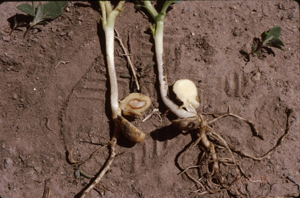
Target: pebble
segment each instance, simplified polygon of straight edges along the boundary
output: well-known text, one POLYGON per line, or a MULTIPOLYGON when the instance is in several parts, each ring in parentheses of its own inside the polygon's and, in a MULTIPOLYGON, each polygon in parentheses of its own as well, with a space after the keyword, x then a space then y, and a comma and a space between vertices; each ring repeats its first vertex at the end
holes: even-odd
POLYGON ((74 35, 74 33, 75 32, 71 31, 67 33, 67 37, 68 36, 72 38, 74 35))
POLYGON ((16 100, 18 97, 19 96, 15 93, 12 93, 12 99, 16 100))
POLYGON ((251 80, 255 82, 259 81, 261 78, 261 74, 262 73, 258 72, 252 76, 251 80))
POLYGON ((57 30, 57 28, 56 27, 52 27, 51 30, 52 32, 56 32, 57 30))
POLYGON ((43 169, 41 168, 43 167, 37 166, 32 167, 34 168, 34 169, 37 173, 41 173, 43 169))
POLYGON ((236 11, 238 10, 236 6, 233 6, 229 8, 233 10, 236 11))
POLYGON ((4 36, 2 37, 3 41, 7 42, 10 41, 10 36, 4 36))
POLYGON ((44 44, 41 44, 41 46, 44 50, 45 49, 48 47, 44 44))
POLYGON ((5 161, 4 167, 7 169, 11 168, 13 165, 13 160, 10 158, 6 158, 5 161))

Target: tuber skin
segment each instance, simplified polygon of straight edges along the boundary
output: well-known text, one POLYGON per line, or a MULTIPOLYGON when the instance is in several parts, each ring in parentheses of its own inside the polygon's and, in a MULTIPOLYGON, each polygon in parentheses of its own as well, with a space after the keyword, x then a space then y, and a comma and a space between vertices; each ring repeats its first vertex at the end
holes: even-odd
POLYGON ((173 113, 179 118, 197 117, 197 112, 195 111, 188 111, 183 108, 182 108, 177 105, 171 100, 169 99, 168 94, 168 87, 167 78, 164 67, 163 52, 163 41, 164 23, 164 19, 166 15, 166 12, 169 6, 174 3, 179 3, 179 1, 166 1, 164 4, 162 9, 160 13, 159 14, 151 3, 151 1, 145 0, 141 6, 147 10, 154 20, 155 24, 150 27, 154 39, 155 45, 155 53, 157 65, 159 83, 159 87, 161 96, 164 103, 172 113, 173 113))
POLYGON ((122 132, 125 137, 131 141, 136 143, 140 143, 144 141, 146 136, 146 134, 142 132, 132 124, 126 120, 126 119, 121 116, 118 116, 115 120, 119 125, 122 132))

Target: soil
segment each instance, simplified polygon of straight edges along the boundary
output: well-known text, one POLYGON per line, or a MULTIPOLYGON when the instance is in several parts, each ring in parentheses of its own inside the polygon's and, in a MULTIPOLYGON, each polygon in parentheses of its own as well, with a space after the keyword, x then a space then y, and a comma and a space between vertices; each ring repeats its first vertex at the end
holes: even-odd
MULTIPOLYGON (((184 1, 171 7, 165 20, 164 45, 165 66, 168 73, 168 82, 170 86, 178 79, 187 78, 195 82, 198 89, 201 103, 198 113, 226 112, 229 106, 230 111, 252 121, 264 137, 264 141, 255 137, 246 123, 230 117, 222 119, 214 124, 213 128, 228 142, 247 153, 260 157, 277 144, 278 139, 286 130, 288 108, 293 110, 289 120, 290 125, 289 134, 280 147, 266 159, 256 161, 235 155, 243 170, 251 177, 251 181, 246 179, 240 180, 238 189, 247 197, 299 196, 300 174, 299 114, 300 94, 299 41, 299 6, 296 1, 286 0, 257 0, 255 1, 184 1), (273 53, 246 57, 244 51, 249 53, 254 39, 260 39, 261 33, 277 25, 283 29, 280 38, 286 43, 285 52, 272 47, 273 53)), ((74 173, 76 168, 67 161, 71 152, 74 159, 80 161, 88 158, 92 152, 108 142, 113 128, 109 103, 109 85, 104 55, 104 39, 101 27, 99 7, 96 3, 80 2, 71 2, 63 14, 46 25, 34 28, 23 38, 26 28, 17 28, 10 36, 11 26, 8 20, 17 13, 22 14, 16 7, 23 3, 17 2, 5 2, 0 5, 0 155, 0 196, 4 198, 42 197, 46 186, 51 190, 51 197, 75 197, 91 180, 84 177, 75 178, 74 173)), ((194 183, 184 174, 180 174, 180 155, 193 140, 192 134, 183 134, 170 123, 176 117, 167 112, 159 94, 156 65, 146 70, 147 65, 151 65, 155 61, 153 41, 149 28, 153 21, 141 12, 135 10, 133 3, 126 3, 124 9, 117 18, 115 26, 126 46, 131 49, 130 53, 137 71, 148 74, 140 78, 143 93, 151 97, 153 105, 145 114, 149 114, 154 108, 158 108, 162 118, 155 114, 143 123, 140 117, 131 122, 147 135, 146 140, 139 144, 133 144, 124 137, 120 137, 117 148, 118 154, 110 170, 102 180, 99 192, 91 191, 88 197, 198 197, 194 183)), ((130 93, 130 79, 121 77, 130 74, 122 49, 116 40, 115 45, 115 58, 119 89, 119 98, 122 99, 130 93)), ((81 166, 81 170, 91 175, 97 174, 107 158, 109 152, 106 147, 81 166)), ((195 147, 188 155, 187 164, 195 165, 201 149, 195 147)), ((227 197, 234 196, 230 192, 225 191, 206 197, 227 197)), ((224 166, 220 168, 224 177, 232 173, 224 166)), ((222 149, 216 149, 222 155, 222 149)))

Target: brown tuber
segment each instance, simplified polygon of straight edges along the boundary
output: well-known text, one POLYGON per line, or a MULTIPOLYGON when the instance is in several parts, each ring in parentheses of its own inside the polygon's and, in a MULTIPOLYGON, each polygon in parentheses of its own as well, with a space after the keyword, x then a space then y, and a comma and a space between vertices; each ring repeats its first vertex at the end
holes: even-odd
POLYGON ((118 116, 115 120, 119 125, 122 132, 125 137, 131 141, 136 143, 140 143, 143 142, 146 136, 146 134, 141 131, 132 124, 127 120, 121 116, 118 116))

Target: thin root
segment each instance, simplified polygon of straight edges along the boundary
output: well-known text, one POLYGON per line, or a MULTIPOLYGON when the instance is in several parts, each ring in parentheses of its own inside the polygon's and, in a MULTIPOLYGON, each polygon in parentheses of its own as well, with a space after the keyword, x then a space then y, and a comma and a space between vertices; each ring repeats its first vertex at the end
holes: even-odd
POLYGON ((74 160, 73 155, 73 147, 70 152, 70 156, 69 160, 71 163, 72 164, 82 165, 83 164, 90 159, 98 152, 104 148, 108 147, 110 145, 105 145, 95 150, 87 159, 82 161, 78 161, 74 160))
MULTIPOLYGON (((241 120, 245 122, 250 126, 252 131, 253 131, 254 136, 256 136, 263 140, 264 140, 263 136, 260 134, 256 127, 254 123, 253 123, 247 119, 244 118, 240 116, 229 112, 229 108, 228 107, 228 112, 208 122, 208 124, 213 124, 211 123, 215 122, 220 119, 228 116, 231 116, 241 120)), ((210 113, 208 114, 203 114, 206 115, 213 115, 217 113, 210 113)))
POLYGON ((56 131, 54 130, 49 126, 50 120, 49 118, 45 118, 46 120, 46 121, 45 125, 47 129, 54 133, 56 133, 56 131))
POLYGON ((160 114, 159 109, 155 108, 156 109, 153 109, 151 113, 146 116, 142 121, 143 122, 144 122, 150 118, 151 116, 155 114, 158 115, 160 122, 162 122, 162 119, 160 114))
POLYGON ((103 177, 110 168, 110 167, 116 156, 116 147, 118 136, 119 138, 120 129, 119 125, 116 124, 116 120, 115 122, 115 127, 113 136, 110 142, 110 153, 109 157, 106 162, 106 163, 101 171, 95 178, 92 183, 87 186, 83 191, 80 197, 81 198, 85 198, 88 193, 96 186, 98 185, 103 177))
MULTIPOLYGON (((262 138, 255 126, 252 122, 237 115, 228 112, 208 122, 203 115, 199 115, 200 122, 199 129, 199 138, 195 141, 189 145, 183 153, 182 160, 182 167, 185 167, 180 174, 185 173, 195 184, 197 184, 201 187, 194 191, 199 196, 207 194, 212 194, 217 193, 223 191, 233 190, 235 195, 242 195, 240 191, 234 186, 236 182, 239 178, 243 177, 252 183, 261 182, 260 180, 252 180, 242 169, 239 164, 235 159, 233 152, 235 152, 241 156, 250 158, 254 160, 261 160, 270 155, 275 149, 279 147, 287 136, 288 136, 290 127, 289 118, 292 112, 289 108, 286 112, 287 113, 286 124, 286 128, 284 133, 279 139, 274 147, 261 157, 255 157, 244 153, 240 150, 228 143, 217 133, 208 125, 218 120, 227 116, 231 116, 239 119, 249 124, 252 130, 255 131, 256 136, 262 138), (201 145, 205 147, 206 151, 212 159, 210 159, 206 165, 206 173, 198 180, 191 176, 188 171, 196 168, 200 169, 202 165, 194 165, 186 167, 184 165, 185 161, 185 157, 188 151, 194 146, 198 145, 201 141, 201 145), (236 177, 233 181, 229 183, 225 183, 220 173, 219 167, 219 163, 228 164, 233 164, 235 167, 236 177), (212 141, 217 141, 219 145, 226 148, 230 154, 232 158, 218 158, 215 149, 215 145, 208 139, 208 135, 212 141), (214 183, 212 179, 212 175, 216 175, 218 183, 214 183), (209 164, 212 163, 212 171, 209 170, 209 164)), ((203 156, 201 156, 201 162, 203 156)))
POLYGON ((195 166, 190 166, 185 169, 178 174, 182 174, 186 172, 187 170, 195 168, 199 168, 201 166, 199 165, 193 165, 195 166))
POLYGON ((292 112, 291 108, 290 110, 289 108, 286 113, 287 113, 286 123, 286 127, 285 132, 278 140, 276 144, 276 145, 263 155, 260 157, 258 157, 252 156, 243 152, 239 149, 236 148, 230 144, 228 144, 231 150, 239 154, 240 156, 250 158, 254 160, 258 160, 259 161, 267 157, 272 153, 281 145, 285 138, 289 135, 289 131, 290 127, 289 118, 292 112))
POLYGON ((71 61, 59 61, 55 67, 53 68, 56 69, 59 65, 60 64, 63 63, 61 64, 66 64, 70 62, 71 61))
POLYGON ((50 198, 51 192, 51 190, 49 186, 50 180, 51 179, 46 179, 48 180, 45 180, 44 190, 43 197, 41 198, 50 198))

